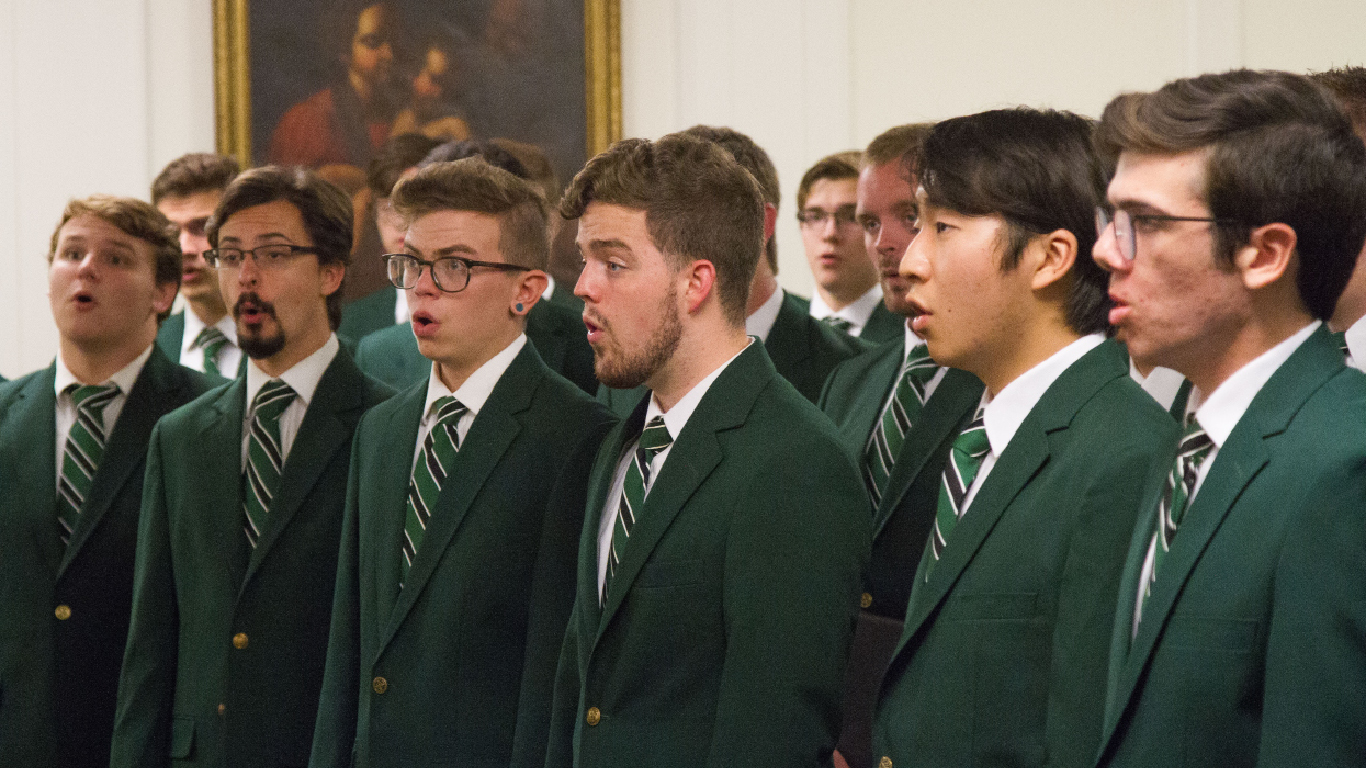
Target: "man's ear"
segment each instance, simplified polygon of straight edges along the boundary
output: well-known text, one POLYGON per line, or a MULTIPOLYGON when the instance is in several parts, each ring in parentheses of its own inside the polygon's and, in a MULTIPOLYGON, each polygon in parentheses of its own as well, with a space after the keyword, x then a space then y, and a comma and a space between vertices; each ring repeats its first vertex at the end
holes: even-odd
POLYGON ((549 279, 546 273, 540 270, 530 270, 523 273, 517 285, 509 310, 515 315, 525 316, 542 296, 549 284, 549 279))
POLYGON ((686 278, 683 287, 683 296, 686 306, 686 311, 690 314, 695 314, 709 297, 714 295, 716 287, 716 273, 714 265, 708 260, 695 260, 681 271, 681 277, 686 278))
POLYGON ((334 293, 340 288, 346 272, 346 265, 334 262, 320 265, 321 287, 321 294, 325 297, 334 293))
POLYGON ((1235 267, 1239 272, 1245 287, 1252 289, 1263 288, 1281 279, 1288 270, 1297 245, 1297 236, 1293 228, 1283 223, 1274 223, 1255 228, 1251 232, 1247 243, 1237 249, 1234 255, 1235 267))
POLYGON ((155 286, 155 290, 153 298, 153 304, 154 314, 159 315, 163 314, 169 311, 179 290, 179 285, 173 281, 160 283, 155 286))
POLYGON ((1034 270, 1031 288, 1037 291, 1055 284, 1069 274, 1075 262, 1078 250, 1078 241, 1073 233, 1063 228, 1046 234, 1035 237, 1026 247, 1026 251, 1036 250, 1031 258, 1021 260, 1031 262, 1034 270))
POLYGON ((778 215, 777 207, 769 203, 764 203, 764 237, 765 245, 773 237, 776 229, 777 213, 778 215))

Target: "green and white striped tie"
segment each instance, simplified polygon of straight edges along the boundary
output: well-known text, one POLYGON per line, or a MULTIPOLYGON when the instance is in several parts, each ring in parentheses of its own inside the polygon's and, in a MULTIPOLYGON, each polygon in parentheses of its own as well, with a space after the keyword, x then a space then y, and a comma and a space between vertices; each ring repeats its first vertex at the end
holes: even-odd
POLYGON ((953 529, 966 510, 966 497, 991 447, 984 426, 984 409, 980 404, 973 419, 954 441, 948 461, 942 474, 934 527, 927 545, 928 558, 924 572, 926 581, 939 559, 953 529))
POLYGON ((278 488, 285 456, 281 435, 280 420, 283 413, 296 396, 295 391, 283 380, 273 379, 264 384, 253 400, 253 416, 249 427, 248 463, 244 481, 244 509, 246 516, 245 531, 250 545, 255 548, 265 524, 273 495, 278 488))
POLYGON ((219 354, 228 343, 227 337, 217 328, 213 326, 207 326, 201 330, 192 343, 192 348, 199 348, 203 350, 203 372, 217 376, 222 375, 217 363, 219 354))
POLYGON ((1173 467, 1167 478, 1162 497, 1159 501, 1157 525, 1152 544, 1153 554, 1152 566, 1148 580, 1145 585, 1142 599, 1144 604, 1150 595, 1152 586, 1156 580, 1161 562, 1170 548, 1172 541, 1188 507, 1197 481, 1200 467, 1214 447, 1212 440, 1194 418, 1194 413, 1186 417, 1186 425, 1173 467))
POLYGON ((63 452, 62 468, 57 498, 57 516, 60 529, 59 534, 63 543, 67 544, 78 520, 80 510, 89 493, 103 453, 106 437, 103 422, 103 412, 120 392, 117 384, 95 385, 82 385, 72 384, 66 388, 76 409, 76 418, 67 434, 63 452))
POLYGON ((606 576, 600 596, 600 602, 605 602, 607 591, 620 560, 620 555, 628 540, 637 515, 643 507, 649 482, 651 464, 658 454, 670 446, 673 441, 661 416, 656 416, 644 428, 625 475, 621 500, 610 543, 606 576))
POLYGON ((447 395, 434 402, 437 420, 427 435, 423 448, 414 464, 407 495, 407 509, 402 547, 402 571, 405 576, 411 567, 422 539, 434 505, 459 449, 460 441, 458 430, 459 419, 469 410, 452 395, 447 395))
POLYGON ((915 346, 907 356, 897 383, 866 446, 864 460, 864 477, 874 509, 878 507, 897 459, 905 442, 905 436, 920 416, 926 399, 926 386, 936 373, 937 365, 930 358, 925 344, 915 346))

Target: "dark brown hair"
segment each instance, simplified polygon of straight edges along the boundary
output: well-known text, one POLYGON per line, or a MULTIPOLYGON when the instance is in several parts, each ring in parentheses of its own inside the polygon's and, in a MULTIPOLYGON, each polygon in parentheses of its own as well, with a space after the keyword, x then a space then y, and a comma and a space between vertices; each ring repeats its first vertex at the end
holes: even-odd
POLYGON ((1104 198, 1105 178, 1091 142, 1093 122, 1071 112, 1019 108, 988 111, 937 123, 926 136, 921 152, 911 167, 913 176, 919 179, 931 204, 970 216, 1000 215, 1006 223, 1006 244, 1001 263, 1003 272, 1016 268, 1028 242, 1038 236, 1065 229, 1075 237, 1078 250, 1071 271, 1073 279, 1064 307, 1067 323, 1074 332, 1085 334, 1106 330, 1109 305, 1107 294, 1108 276, 1090 257, 1096 238, 1094 211, 1104 198))
POLYGON ((1096 133, 1096 147, 1112 170, 1121 152, 1172 154, 1201 150, 1207 153, 1204 197, 1212 217, 1229 223, 1215 226, 1216 262, 1231 269, 1236 249, 1247 242, 1253 228, 1272 223, 1288 224, 1297 234, 1296 286, 1305 309, 1316 318, 1328 319, 1352 272, 1366 236, 1366 148, 1332 94, 1306 76, 1274 71, 1237 70, 1176 80, 1153 92, 1123 94, 1107 104, 1096 133))
POLYGON ((499 218, 499 250, 508 263, 544 271, 548 265, 547 209, 541 192, 530 183, 501 168, 492 166, 478 156, 450 162, 438 162, 423 167, 413 176, 399 182, 393 192, 393 203, 396 210, 410 222, 427 214, 445 210, 474 212, 495 215, 499 218))
POLYGON ((667 135, 658 140, 630 139, 619 142, 591 160, 572 180, 559 206, 563 218, 578 219, 590 203, 596 201, 644 211, 651 241, 678 270, 694 259, 709 260, 715 268, 719 304, 729 323, 743 325, 748 292, 763 243, 764 197, 758 181, 719 146, 687 132, 667 135))
POLYGON ((366 174, 366 183, 375 199, 389 198, 395 185, 406 170, 419 164, 427 154, 440 145, 440 141, 415 133, 403 133, 390 138, 378 149, 368 164, 366 174))
MULTIPOLYGON (((70 199, 50 239, 48 258, 49 265, 54 258, 62 228, 73 218, 87 214, 95 216, 130 236, 148 243, 152 247, 155 284, 162 285, 173 283, 179 288, 181 277, 181 253, 177 228, 154 206, 142 200, 104 195, 94 195, 83 199, 70 199)), ((169 309, 158 314, 158 323, 163 322, 170 313, 169 309)))
MULTIPOLYGON (((739 165, 753 175, 760 187, 764 203, 774 206, 775 210, 780 206, 781 191, 776 167, 767 153, 747 135, 728 127, 698 124, 686 129, 683 133, 717 144, 727 151, 739 165)), ((766 260, 771 271, 776 275, 779 271, 776 237, 769 239, 765 251, 766 260)))
MULTIPOLYGON (((320 265, 338 264, 345 268, 350 260, 353 216, 351 202, 345 193, 313 171, 303 168, 270 165, 251 169, 241 174, 229 185, 205 228, 211 246, 217 247, 220 228, 232 215, 248 208, 283 200, 290 203, 300 212, 305 228, 317 251, 317 260, 320 265)), ((326 298, 330 326, 335 331, 341 318, 341 296, 343 291, 340 287, 326 298)))
POLYGON ((207 191, 222 192, 240 172, 238 161, 231 156, 208 153, 189 153, 173 160, 158 174, 151 186, 151 200, 154 206, 166 198, 180 198, 207 191))

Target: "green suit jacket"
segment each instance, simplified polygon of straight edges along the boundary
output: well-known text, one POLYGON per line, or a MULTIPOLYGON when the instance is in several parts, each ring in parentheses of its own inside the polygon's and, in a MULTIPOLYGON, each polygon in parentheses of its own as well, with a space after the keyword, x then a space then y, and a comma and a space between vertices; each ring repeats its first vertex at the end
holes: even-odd
MULTIPOLYGON (((817 402, 826 379, 837 364, 869 348, 866 344, 810 317, 808 300, 785 291, 778 315, 764 343, 768 355, 775 369, 812 403, 817 402)), ((617 390, 603 386, 597 389, 597 399, 622 418, 630 416, 649 390, 642 385, 633 389, 617 390)))
POLYGON ((0 765, 45 768, 107 768, 117 686, 130 615, 134 555, 148 440, 158 417, 202 393, 209 384, 202 375, 173 364, 154 348, 123 406, 67 547, 60 542, 55 512, 56 496, 55 365, 0 387, 0 765), (65 619, 57 619, 58 606, 64 606, 65 619))
POLYGON ((1260 390, 1214 460, 1165 557, 1134 638, 1132 621, 1141 570, 1152 535, 1165 469, 1154 474, 1132 542, 1118 592, 1100 764, 1108 766, 1341 766, 1366 764, 1366 524, 1366 377, 1344 366, 1342 353, 1322 327, 1306 340, 1260 390))
MULTIPOLYGON (((947 369, 906 438, 878 508, 869 510, 873 540, 871 564, 865 576, 860 615, 846 679, 845 720, 838 745, 841 753, 852 768, 871 766, 871 731, 873 712, 882 676, 898 641, 917 565, 934 521, 940 476, 953 440, 974 412, 984 387, 976 377, 963 371, 947 369)), ((863 473, 866 448, 905 359, 905 331, 898 338, 839 364, 829 377, 821 397, 820 407, 835 422, 842 444, 863 473)))
POLYGON ((874 755, 889 757, 895 766, 1004 765, 1090 766, 1099 740, 1115 589, 1146 479, 1176 438, 1174 422, 1128 375, 1127 358, 1119 345, 1109 340, 1082 357, 1057 378, 1027 416, 955 528, 928 580, 921 559, 900 643, 885 677, 874 726, 874 755))
POLYGON ((132 620, 121 679, 113 745, 112 766, 303 766, 308 758, 324 664, 352 434, 364 411, 388 397, 388 389, 363 377, 343 348, 323 374, 287 459, 256 549, 246 543, 241 495, 241 432, 245 406, 245 378, 220 387, 163 419, 152 435, 139 531, 132 620))
POLYGON ((425 381, 366 414, 354 444, 328 656, 311 763, 315 766, 543 766, 555 669, 573 599, 578 535, 582 528, 588 474, 603 435, 617 420, 562 377, 553 375, 528 344, 509 366, 468 430, 404 584, 400 564, 408 487, 427 391, 425 381), (385 680, 382 694, 373 684, 385 680))
MULTIPOLYGON (((156 339, 156 344, 170 361, 177 363, 180 361, 185 325, 184 311, 172 314, 160 325, 156 339)), ((236 376, 240 376, 246 371, 247 356, 243 353, 239 359, 239 364, 236 376)), ((205 374, 209 383, 216 385, 228 380, 226 378, 205 374)))
MULTIPOLYGON (((541 299, 528 313, 525 332, 546 365, 591 395, 598 390, 592 349, 588 344, 581 315, 561 304, 541 299)), ((356 356, 357 364, 369 375, 395 388, 404 389, 417 383, 427 381, 431 370, 431 361, 421 355, 409 323, 391 325, 368 336, 359 343, 356 356)))
POLYGON ((903 316, 892 313, 883 302, 879 302, 875 308, 859 334, 860 339, 869 344, 878 345, 898 339, 904 340, 906 320, 903 316))
POLYGON ((387 284, 376 290, 343 306, 341 321, 337 330, 337 335, 359 342, 365 337, 375 332, 395 325, 395 313, 397 290, 393 285, 387 284))
POLYGON ((841 681, 869 545, 865 495, 854 467, 840 449, 829 421, 777 374, 760 344, 752 344, 721 372, 675 441, 642 507, 602 608, 598 598, 598 530, 622 451, 641 431, 646 405, 606 437, 590 477, 587 518, 579 551, 578 595, 560 662, 546 765, 552 768, 641 765, 655 768, 720 766, 781 767, 828 765, 839 723, 841 681))

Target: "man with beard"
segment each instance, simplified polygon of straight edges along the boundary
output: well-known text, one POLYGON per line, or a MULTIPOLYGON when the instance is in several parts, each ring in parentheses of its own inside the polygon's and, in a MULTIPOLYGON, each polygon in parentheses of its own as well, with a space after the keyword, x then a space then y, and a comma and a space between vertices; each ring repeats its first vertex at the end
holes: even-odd
POLYGON ((931 125, 898 125, 873 139, 863 156, 857 182, 857 215, 867 255, 881 275, 882 300, 900 321, 899 337, 837 366, 827 382, 820 405, 835 423, 848 451, 861 468, 870 498, 873 547, 849 669, 845 727, 841 734, 840 751, 850 766, 864 768, 871 764, 871 717, 881 676, 899 637, 916 568, 934 519, 940 474, 947 459, 948 445, 943 437, 960 429, 980 400, 983 384, 970 373, 936 366, 923 342, 908 325, 915 312, 905 295, 909 283, 899 274, 902 257, 916 232, 915 182, 909 168, 931 125))
POLYGON ((133 610, 115 725, 112 766, 223 765, 228 756, 238 766, 303 765, 308 759, 326 648, 352 434, 363 412, 386 397, 389 391, 361 374, 333 334, 339 315, 337 293, 345 274, 351 239, 351 208, 345 194, 309 171, 268 166, 243 173, 227 188, 209 224, 209 262, 218 271, 226 303, 233 308, 240 345, 250 358, 246 374, 162 420, 152 436, 139 532, 133 610))
POLYGON ((46 368, 0 387, 0 765, 40 768, 107 768, 123 643, 128 629, 133 587, 134 554, 148 440, 158 417, 200 395, 209 385, 202 376, 172 363, 154 344, 158 324, 169 311, 179 281, 181 257, 171 223, 147 202, 125 198, 94 197, 70 202, 52 236, 48 257, 49 299, 59 335, 58 357, 46 368))
POLYGON ((578 594, 557 673, 547 765, 815 766, 828 764, 840 720, 840 688, 868 543, 866 494, 830 423, 776 372, 762 345, 745 336, 745 306, 751 280, 763 247, 764 203, 757 182, 720 147, 684 133, 619 142, 580 171, 561 202, 561 215, 579 221, 577 243, 586 263, 575 292, 585 301, 584 315, 600 381, 620 389, 646 384, 650 395, 605 439, 589 479, 587 518, 579 551, 578 594))
POLYGON ((151 187, 151 202, 177 227, 182 255, 182 276, 180 292, 185 299, 186 311, 171 315, 158 331, 157 343, 171 360, 214 376, 233 378, 244 368, 246 359, 237 345, 235 322, 228 312, 219 289, 216 270, 209 268, 202 255, 210 247, 205 233, 206 225, 224 190, 239 172, 238 163, 232 157, 207 153, 192 153, 180 157, 168 164, 156 178, 151 187))
MULTIPOLYGON (((311 95, 284 113, 271 136, 268 157, 273 164, 315 167, 338 164, 364 168, 373 153, 389 138, 394 115, 393 48, 391 38, 393 31, 392 11, 386 3, 368 3, 354 16, 355 22, 340 38, 343 50, 338 55, 346 70, 342 80, 311 95)), ((334 18, 348 18, 344 13, 334 18)))

